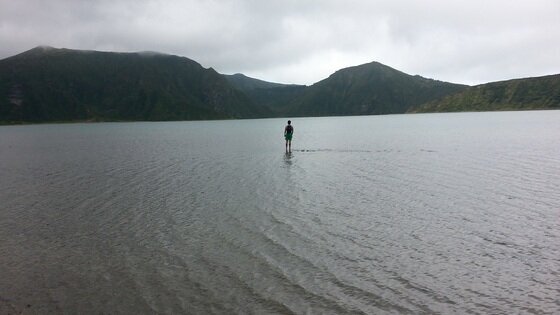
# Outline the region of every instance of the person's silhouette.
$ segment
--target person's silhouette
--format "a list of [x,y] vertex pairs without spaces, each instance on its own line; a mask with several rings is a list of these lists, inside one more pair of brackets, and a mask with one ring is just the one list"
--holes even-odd
[[286,142],[286,152],[291,152],[291,143],[294,130],[293,125],[292,127],[291,122],[292,121],[288,120],[288,124],[285,128],[284,131],[284,135]]

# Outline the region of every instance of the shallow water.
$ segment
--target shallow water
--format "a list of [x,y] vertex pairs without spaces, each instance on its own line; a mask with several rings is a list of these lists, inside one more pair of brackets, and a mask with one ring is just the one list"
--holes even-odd
[[286,119],[153,123],[114,123],[6,126],[0,128],[0,313],[14,312],[45,313],[168,313],[219,314],[242,313],[316,314],[451,313],[560,313],[560,111],[516,112],[342,117],[292,119],[295,129],[292,154],[285,154],[282,133]]

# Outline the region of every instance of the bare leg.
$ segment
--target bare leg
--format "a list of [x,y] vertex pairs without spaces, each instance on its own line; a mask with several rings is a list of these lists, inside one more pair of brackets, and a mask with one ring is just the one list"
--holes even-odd
[[288,152],[288,140],[286,140],[286,152]]
[[289,152],[291,152],[291,140],[288,141],[289,145]]

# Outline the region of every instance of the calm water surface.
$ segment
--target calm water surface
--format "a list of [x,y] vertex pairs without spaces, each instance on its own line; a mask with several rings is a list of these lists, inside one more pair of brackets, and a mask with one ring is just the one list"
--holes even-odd
[[0,127],[0,313],[14,313],[265,314],[315,314],[454,313],[531,314],[560,313],[560,111],[476,113],[292,119],[295,129],[292,154],[285,155],[282,134],[286,119],[155,123],[110,123],[13,126]]

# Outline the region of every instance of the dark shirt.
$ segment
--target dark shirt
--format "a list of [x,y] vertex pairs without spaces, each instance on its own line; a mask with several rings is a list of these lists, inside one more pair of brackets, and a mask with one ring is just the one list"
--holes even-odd
[[293,134],[294,129],[291,125],[287,125],[285,128],[285,134],[289,135]]

